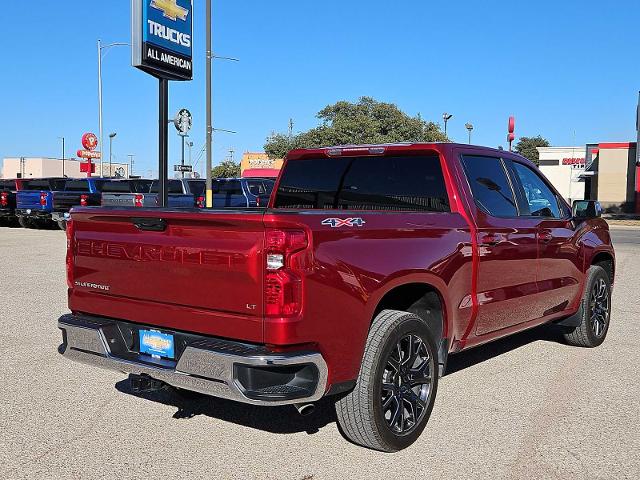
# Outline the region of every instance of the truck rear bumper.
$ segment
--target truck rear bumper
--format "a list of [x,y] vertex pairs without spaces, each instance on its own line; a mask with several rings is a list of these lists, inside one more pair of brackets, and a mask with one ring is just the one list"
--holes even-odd
[[258,405],[280,405],[318,401],[326,392],[328,372],[327,366],[321,354],[317,352],[280,353],[269,351],[265,347],[176,332],[161,330],[165,333],[173,334],[176,342],[176,360],[156,358],[138,352],[135,346],[138,332],[141,328],[156,328],[91,316],[69,314],[59,318],[58,325],[62,331],[63,341],[59,348],[60,353],[71,360],[129,374],[148,376],[172,386],[213,396]]
[[33,209],[16,209],[14,214],[18,217],[23,217],[35,219],[47,220],[51,220],[51,212]]

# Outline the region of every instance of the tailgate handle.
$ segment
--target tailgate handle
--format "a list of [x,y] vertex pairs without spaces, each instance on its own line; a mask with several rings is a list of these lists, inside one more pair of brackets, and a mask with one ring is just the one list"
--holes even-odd
[[161,232],[166,230],[167,225],[165,220],[158,218],[132,218],[132,223],[140,230]]

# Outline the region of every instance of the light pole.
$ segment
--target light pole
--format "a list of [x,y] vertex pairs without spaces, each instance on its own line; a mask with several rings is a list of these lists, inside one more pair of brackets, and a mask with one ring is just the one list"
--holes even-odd
[[[110,134],[109,135],[110,142],[109,159],[109,178],[113,177],[112,176],[112,148],[113,140],[116,136],[118,134],[114,132]],[[101,169],[101,173],[104,178],[104,173]]]
[[133,154],[128,154],[130,166],[129,169],[129,178],[133,175],[134,159],[135,155]]
[[[192,165],[192,148],[194,144],[192,141],[188,141],[187,144],[188,149],[189,147],[189,165]],[[193,170],[192,170],[190,178],[194,177],[193,176]]]
[[57,138],[61,139],[62,147],[62,177],[65,177],[65,137],[59,137]]
[[211,209],[213,205],[212,182],[212,172],[213,154],[212,150],[213,146],[213,134],[214,130],[213,125],[212,92],[212,60],[215,58],[233,61],[238,61],[238,59],[229,57],[221,57],[213,55],[212,40],[212,0],[206,0],[206,141],[205,145],[206,151],[206,207]]
[[446,137],[447,135],[447,123],[453,116],[453,115],[446,112],[442,114],[442,115],[444,123],[444,133]]
[[471,123],[467,123],[466,122],[465,127],[468,131],[468,143],[471,144],[471,133],[474,128],[474,127]]
[[117,42],[102,46],[100,38],[97,42],[98,60],[98,91],[99,113],[99,143],[101,152],[101,156],[100,160],[101,164],[101,175],[103,172],[104,161],[103,149],[103,100],[102,83],[102,57],[103,59],[102,51],[117,46],[130,46],[130,43],[121,42]]

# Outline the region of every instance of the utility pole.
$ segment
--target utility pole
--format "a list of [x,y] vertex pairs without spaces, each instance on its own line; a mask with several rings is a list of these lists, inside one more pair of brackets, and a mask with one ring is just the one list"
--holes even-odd
[[102,107],[103,103],[102,92],[102,48],[101,41],[99,38],[97,43],[98,61],[98,91],[99,113],[99,138],[100,162],[100,166],[101,176],[104,177],[104,155],[103,132],[103,114]]
[[[112,176],[112,148],[113,140],[116,136],[118,134],[114,132],[109,135],[110,142],[109,155],[109,178],[113,177]],[[104,173],[101,169],[101,174],[104,178]]]
[[129,178],[133,175],[134,161],[135,154],[130,154],[128,155],[129,159],[130,166],[129,171]]
[[59,137],[57,138],[61,139],[62,147],[62,177],[65,177],[65,137]]
[[206,175],[206,207],[211,209],[213,205],[212,186],[212,159],[213,137],[212,97],[212,59],[213,55],[212,50],[212,11],[211,0],[206,0],[206,118]]

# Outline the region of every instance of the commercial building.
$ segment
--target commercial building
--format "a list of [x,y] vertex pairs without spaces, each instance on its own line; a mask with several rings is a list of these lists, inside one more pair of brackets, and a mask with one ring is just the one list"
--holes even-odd
[[604,142],[580,147],[539,147],[540,159],[540,169],[549,179],[563,196],[571,202],[584,199],[599,200],[606,212],[613,213],[640,213],[640,169],[636,164],[636,142]]
[[[4,158],[0,178],[32,178],[55,177],[66,176],[72,178],[86,178],[87,174],[81,171],[80,167],[82,163],[87,163],[74,159],[67,159],[36,157],[16,157],[12,158]],[[129,175],[129,165],[122,163],[111,163],[111,172],[109,172],[109,162],[104,162],[104,176],[127,178]],[[102,176],[100,161],[94,162],[96,170],[93,176]]]
[[245,152],[242,157],[241,164],[241,173],[243,177],[251,176],[256,177],[260,176],[269,177],[273,177],[277,176],[283,164],[283,159],[270,159],[266,153],[262,152]]

